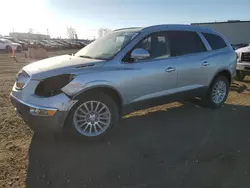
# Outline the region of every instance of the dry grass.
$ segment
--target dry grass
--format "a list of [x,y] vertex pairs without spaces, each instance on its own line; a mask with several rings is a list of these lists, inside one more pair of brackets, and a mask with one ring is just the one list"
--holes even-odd
[[[28,163],[28,152],[29,146],[33,133],[24,122],[21,118],[17,116],[12,105],[9,100],[9,94],[13,86],[15,80],[15,76],[20,69],[24,66],[30,62],[35,61],[24,57],[24,53],[18,53],[17,56],[18,63],[15,62],[14,59],[10,58],[11,54],[0,54],[0,133],[1,131],[0,138],[0,187],[25,187],[26,172]],[[63,54],[69,54],[73,52],[72,50],[68,50],[70,51],[51,52],[48,54],[51,56]]]

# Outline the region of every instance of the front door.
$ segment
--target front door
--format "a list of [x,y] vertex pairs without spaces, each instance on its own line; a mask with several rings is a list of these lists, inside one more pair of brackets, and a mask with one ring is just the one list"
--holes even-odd
[[127,68],[129,77],[123,84],[125,87],[126,98],[129,99],[128,103],[132,103],[163,96],[170,94],[177,86],[177,70],[178,68],[173,60],[169,58],[170,54],[169,43],[166,32],[158,32],[150,35],[145,38],[137,44],[135,48],[141,48],[145,49],[150,53],[150,57],[146,59],[135,61],[131,61],[126,63]]

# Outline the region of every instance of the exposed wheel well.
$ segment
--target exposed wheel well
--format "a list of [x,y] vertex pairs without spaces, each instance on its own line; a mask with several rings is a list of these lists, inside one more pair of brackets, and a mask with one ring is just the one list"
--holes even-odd
[[93,93],[104,93],[111,97],[116,103],[119,109],[119,112],[120,116],[122,114],[122,110],[123,102],[121,97],[119,93],[115,90],[111,88],[107,87],[95,87],[97,88],[92,88],[86,91],[85,91],[74,98],[77,99],[82,99],[80,98],[85,96],[83,95],[87,95]]

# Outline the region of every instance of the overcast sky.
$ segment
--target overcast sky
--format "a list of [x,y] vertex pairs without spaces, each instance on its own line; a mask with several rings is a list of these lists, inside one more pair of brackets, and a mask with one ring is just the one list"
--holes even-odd
[[47,33],[47,28],[51,37],[67,37],[66,27],[71,26],[76,29],[79,38],[92,38],[97,35],[98,28],[103,27],[114,29],[125,27],[138,26],[145,26],[158,24],[177,23],[207,22],[215,21],[238,20],[250,20],[250,0],[13,0],[9,1],[5,0],[0,0],[0,5],[1,9],[0,14],[1,21],[0,34],[6,35],[13,30],[17,32],[26,32],[32,27],[36,33]]

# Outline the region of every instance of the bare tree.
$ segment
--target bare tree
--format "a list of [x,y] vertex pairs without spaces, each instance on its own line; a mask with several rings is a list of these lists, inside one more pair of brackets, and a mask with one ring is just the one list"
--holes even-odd
[[100,37],[104,36],[112,31],[111,29],[107,28],[99,28],[97,33],[98,37]]
[[70,26],[71,27],[67,27],[67,35],[69,39],[73,39],[77,36],[76,29],[74,29],[74,28]]

